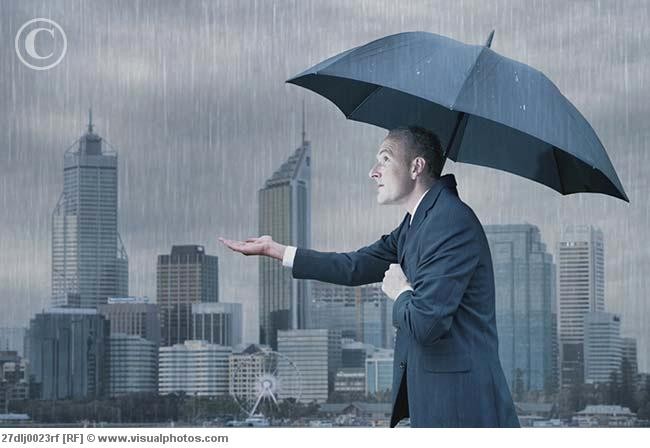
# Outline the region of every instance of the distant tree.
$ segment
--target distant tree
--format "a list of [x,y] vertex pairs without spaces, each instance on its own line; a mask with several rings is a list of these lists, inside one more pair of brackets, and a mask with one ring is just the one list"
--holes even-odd
[[329,394],[327,402],[330,403],[347,403],[357,401],[363,401],[367,398],[364,392],[338,392],[336,391]]

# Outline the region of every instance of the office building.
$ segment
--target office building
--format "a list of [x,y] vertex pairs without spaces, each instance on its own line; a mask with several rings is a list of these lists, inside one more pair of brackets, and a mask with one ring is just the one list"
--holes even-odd
[[171,346],[159,347],[159,391],[160,395],[184,392],[188,395],[205,396],[213,397],[227,395],[229,391],[229,358],[232,352],[232,348],[201,341],[187,340],[182,344],[178,344]]
[[52,308],[45,312],[37,314],[31,319],[28,334],[30,370],[30,387],[34,387],[34,397],[45,400],[88,399],[99,399],[105,395],[107,387],[107,371],[106,366],[109,335],[109,325],[105,318],[94,309]]
[[392,392],[393,370],[393,364],[394,354],[393,350],[379,350],[369,355],[366,361],[366,394],[386,394]]
[[108,360],[109,372],[109,396],[114,397],[131,393],[156,393],[158,384],[158,345],[150,340],[137,335],[121,333],[114,333],[110,335]]
[[[301,145],[289,158],[265,183],[258,193],[259,209],[259,235],[271,235],[275,241],[281,244],[306,248],[310,248],[311,210],[311,176],[310,172],[311,146],[305,135],[303,122],[303,140]],[[292,278],[291,270],[283,267],[281,261],[266,257],[259,257],[259,297],[260,343],[269,345],[277,350],[277,331],[282,330],[307,328],[309,315],[309,282]]]
[[622,339],[622,358],[627,365],[628,371],[626,372],[621,372],[625,375],[630,375],[627,379],[630,384],[635,383],[638,372],[638,365],[637,342],[636,338],[626,337]]
[[67,150],[64,156],[64,186],[63,191],[52,214],[52,304],[57,307],[94,308],[106,302],[108,297],[128,296],[128,257],[118,231],[118,192],[117,153],[94,132],[91,114],[87,132]]
[[99,306],[98,311],[109,321],[111,334],[121,334],[138,336],[149,341],[153,342],[156,346],[160,345],[161,340],[160,331],[160,322],[158,305],[152,302],[146,297],[141,298],[137,297],[121,297],[119,298],[109,298],[107,304]]
[[311,281],[311,295],[312,299],[310,309],[311,320],[310,327],[316,329],[330,329],[340,331],[343,337],[355,340],[381,348],[392,348],[394,344],[395,331],[392,325],[392,311],[393,301],[386,296],[381,289],[381,284],[368,285],[357,287],[349,287],[315,281]]
[[487,225],[485,229],[492,257],[495,281],[496,319],[499,342],[499,355],[505,376],[511,389],[515,396],[530,391],[541,391],[552,392],[556,387],[555,366],[553,360],[554,340],[557,336],[554,332],[555,268],[552,257],[547,251],[537,227],[529,224],[518,225]]
[[339,332],[331,330],[315,329],[311,330],[278,330],[278,352],[290,360],[299,371],[300,381],[296,380],[289,381],[288,378],[295,378],[292,372],[292,367],[286,362],[280,362],[278,368],[278,375],[282,379],[286,394],[292,397],[300,396],[299,400],[304,403],[316,402],[323,403],[327,401],[328,395],[334,388],[335,375],[341,364],[341,337]]
[[602,312],[590,312],[585,315],[584,322],[584,361],[585,371],[584,375],[586,383],[606,383],[610,381],[613,371],[620,379],[620,372],[623,355],[623,342],[620,336],[620,316],[612,313]]
[[172,246],[171,255],[158,255],[157,268],[157,302],[159,307],[162,333],[162,345],[169,346],[182,343],[193,338],[192,319],[191,308],[193,304],[218,302],[218,257],[205,254],[204,246],[194,245]]
[[191,308],[192,318],[193,335],[192,339],[197,340],[203,340],[213,344],[228,346],[234,346],[242,343],[242,305],[238,303],[230,303],[218,302],[216,303],[194,303]]
[[558,289],[560,356],[560,373],[561,387],[564,389],[584,383],[584,320],[587,312],[604,311],[605,272],[604,265],[604,243],[602,231],[591,226],[583,225],[569,225],[564,227],[558,246]]

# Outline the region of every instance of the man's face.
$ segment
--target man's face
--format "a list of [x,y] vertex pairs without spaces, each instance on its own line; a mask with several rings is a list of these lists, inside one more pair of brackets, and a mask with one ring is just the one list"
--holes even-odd
[[387,137],[381,144],[376,157],[377,161],[370,171],[369,175],[377,184],[377,202],[380,204],[401,204],[406,201],[407,196],[412,192],[415,186],[415,180],[411,177],[410,168],[410,164],[406,162],[406,156],[404,150],[400,141],[392,138]]

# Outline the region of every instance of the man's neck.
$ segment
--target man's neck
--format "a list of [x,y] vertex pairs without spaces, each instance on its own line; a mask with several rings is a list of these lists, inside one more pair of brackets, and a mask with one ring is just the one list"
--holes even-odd
[[434,180],[427,184],[423,183],[418,183],[411,194],[407,202],[405,203],[406,211],[413,217],[417,207],[421,201],[423,197],[434,184],[435,184],[436,180]]

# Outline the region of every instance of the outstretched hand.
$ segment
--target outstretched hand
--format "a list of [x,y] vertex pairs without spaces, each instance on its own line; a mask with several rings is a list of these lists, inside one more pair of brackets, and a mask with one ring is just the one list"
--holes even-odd
[[232,250],[247,256],[252,255],[263,255],[282,260],[286,246],[281,245],[272,240],[271,236],[266,235],[256,238],[249,238],[244,241],[231,240],[219,237],[219,240],[225,245]]

